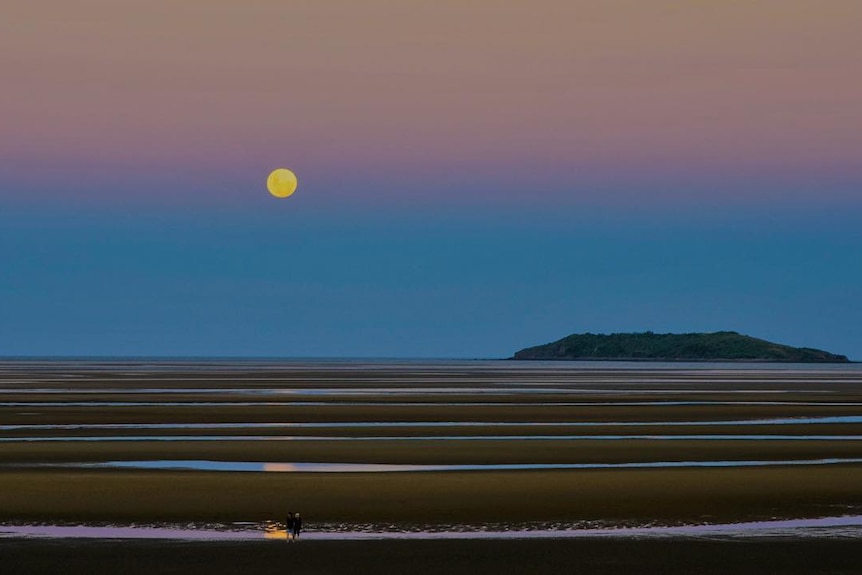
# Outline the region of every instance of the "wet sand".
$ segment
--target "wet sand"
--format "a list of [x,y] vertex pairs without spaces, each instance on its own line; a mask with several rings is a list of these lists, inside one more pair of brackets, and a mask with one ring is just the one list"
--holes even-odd
[[862,464],[785,466],[765,468],[464,471],[409,473],[289,473],[290,477],[218,471],[47,468],[34,465],[149,460],[442,465],[509,464],[648,464],[658,462],[806,461],[862,458],[862,370],[854,368],[702,365],[682,367],[632,363],[614,367],[510,362],[376,363],[170,362],[0,362],[0,520],[265,520],[287,506],[309,508],[320,521],[449,522],[581,520],[662,521],[742,520],[826,515],[862,508]]
[[63,470],[9,471],[0,472],[0,509],[5,520],[162,521],[258,521],[280,517],[279,509],[304,509],[311,522],[371,522],[408,524],[608,520],[624,522],[669,522],[735,521],[839,515],[862,509],[862,465],[780,468],[662,469],[391,473],[244,473],[189,471]]

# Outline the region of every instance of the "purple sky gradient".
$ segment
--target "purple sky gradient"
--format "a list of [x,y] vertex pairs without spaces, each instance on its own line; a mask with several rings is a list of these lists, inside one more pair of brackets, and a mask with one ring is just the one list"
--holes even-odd
[[[182,6],[161,0],[118,7],[109,1],[13,3],[4,19],[2,41],[4,127],[0,150],[3,183],[51,183],[41,194],[52,200],[70,187],[110,203],[136,192],[135,183],[156,177],[164,181],[152,196],[196,196],[198,185],[210,189],[209,202],[242,200],[245,186],[254,187],[275,165],[295,168],[309,193],[340,196],[361,194],[365,202],[387,202],[394,196],[432,195],[443,203],[470,194],[473,183],[493,182],[505,199],[555,202],[568,195],[576,201],[605,202],[609,189],[618,188],[620,197],[636,196],[639,185],[667,188],[655,201],[702,198],[708,205],[721,196],[734,204],[745,198],[781,201],[784,187],[807,187],[810,200],[855,201],[845,188],[862,182],[862,78],[862,43],[855,27],[862,10],[855,1],[765,0],[755,3],[546,1],[489,6],[483,2],[402,3],[391,1],[263,2],[244,8],[223,0]],[[20,202],[19,192],[4,184],[3,197]]]

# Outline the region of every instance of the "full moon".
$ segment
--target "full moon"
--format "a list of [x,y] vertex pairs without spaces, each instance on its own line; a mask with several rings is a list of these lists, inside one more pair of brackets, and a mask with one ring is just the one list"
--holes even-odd
[[267,179],[267,188],[271,195],[280,198],[285,198],[291,196],[295,191],[297,187],[297,180],[296,176],[290,169],[280,168],[271,172]]

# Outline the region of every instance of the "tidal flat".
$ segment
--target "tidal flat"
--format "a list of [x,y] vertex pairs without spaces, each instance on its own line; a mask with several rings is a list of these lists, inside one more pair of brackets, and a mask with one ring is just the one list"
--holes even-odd
[[[230,525],[281,520],[288,510],[301,510],[307,531],[355,528],[439,532],[507,525],[516,531],[542,527],[694,525],[861,515],[862,506],[862,365],[562,363],[490,361],[417,362],[139,361],[0,361],[0,525],[177,523]],[[387,544],[408,554],[472,548],[478,558],[493,542],[377,542],[362,550],[349,541],[306,541],[310,569],[341,543],[360,555],[379,553]],[[561,558],[573,552],[603,560],[583,543],[529,542],[512,544],[530,555],[543,545]],[[16,553],[65,554],[63,543],[0,537],[5,553],[13,540]],[[199,552],[191,544],[143,543],[129,547],[135,553],[157,548],[166,555]],[[274,543],[212,543],[215,554]],[[66,542],[84,555],[101,556],[97,544]],[[601,545],[643,546],[647,557],[662,545],[632,541]],[[704,541],[686,543],[718,558],[724,553]],[[762,553],[787,551],[778,543],[751,543]]]

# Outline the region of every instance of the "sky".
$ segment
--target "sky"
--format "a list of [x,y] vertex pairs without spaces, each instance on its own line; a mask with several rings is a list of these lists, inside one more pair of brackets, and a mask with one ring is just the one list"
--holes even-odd
[[[561,0],[503,1],[307,0],[208,1],[12,0],[4,4],[0,32],[0,355],[90,355],[494,358],[578,332],[731,330],[793,345],[823,348],[862,361],[862,188],[862,4],[856,0]],[[275,199],[265,191],[267,173],[281,166],[296,171],[300,188],[288,199]]]

